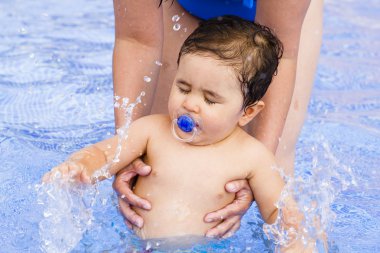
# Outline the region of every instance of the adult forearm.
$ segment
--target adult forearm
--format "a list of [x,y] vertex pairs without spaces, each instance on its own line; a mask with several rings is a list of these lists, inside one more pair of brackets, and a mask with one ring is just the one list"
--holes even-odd
[[[123,98],[128,98],[131,103],[144,91],[145,95],[142,99],[142,103],[135,108],[132,118],[134,120],[143,116],[149,114],[151,107],[159,73],[159,66],[156,62],[161,60],[161,54],[162,48],[159,42],[154,46],[147,46],[133,40],[126,40],[116,39],[114,48],[113,59],[113,75],[114,95]],[[117,129],[126,123],[125,111],[121,108],[115,108],[115,125]]]
[[297,64],[296,58],[283,58],[279,65],[277,74],[274,78],[266,94],[263,99],[265,107],[261,113],[255,118],[250,127],[251,133],[269,149],[274,153],[278,145],[286,119],[292,97],[295,81],[296,68]]
[[257,13],[255,21],[272,29],[281,41],[284,49],[282,58],[278,70],[277,76],[275,76],[264,98],[264,101],[266,106],[251,126],[251,133],[268,147],[274,153],[275,153],[282,133],[294,90],[299,46],[301,30],[305,15],[311,0],[257,0]]

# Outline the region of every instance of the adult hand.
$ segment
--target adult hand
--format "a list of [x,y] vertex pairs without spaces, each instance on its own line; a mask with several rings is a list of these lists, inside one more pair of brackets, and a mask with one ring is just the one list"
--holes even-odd
[[236,180],[234,181],[228,182],[225,186],[226,191],[232,193],[236,193],[234,201],[230,204],[221,209],[214,212],[209,213],[204,217],[205,222],[212,222],[220,220],[224,220],[220,224],[208,230],[206,234],[207,237],[218,237],[227,238],[231,236],[239,229],[241,221],[242,216],[247,212],[253,201],[254,197],[250,187],[247,180]]
[[149,175],[151,171],[151,167],[143,163],[141,159],[136,159],[135,161],[122,170],[117,174],[113,183],[113,189],[117,192],[118,196],[119,209],[125,220],[125,223],[131,230],[133,225],[134,225],[140,228],[143,226],[143,221],[142,217],[137,214],[132,208],[132,206],[147,210],[151,210],[151,204],[146,200],[141,198],[134,194],[132,190],[133,182],[136,176],[145,176]]

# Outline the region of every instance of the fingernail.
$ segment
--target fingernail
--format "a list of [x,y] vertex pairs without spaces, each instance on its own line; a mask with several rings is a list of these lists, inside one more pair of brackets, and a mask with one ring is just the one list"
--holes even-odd
[[236,189],[235,185],[231,184],[228,184],[227,187],[228,190],[231,191],[235,191]]
[[231,232],[229,232],[223,236],[223,239],[226,239],[232,236],[234,234]]
[[208,222],[212,222],[214,220],[211,218],[206,218],[205,221]]
[[206,237],[210,238],[214,238],[216,235],[212,232],[207,232],[206,235]]
[[151,209],[151,208],[150,204],[145,203],[144,205],[143,203],[143,208],[146,209]]
[[143,221],[141,220],[137,220],[135,224],[137,226],[140,228],[143,226]]

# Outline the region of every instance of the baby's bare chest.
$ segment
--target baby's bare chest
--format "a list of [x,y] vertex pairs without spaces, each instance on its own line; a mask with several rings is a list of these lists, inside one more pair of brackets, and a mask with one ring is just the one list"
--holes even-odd
[[195,149],[193,148],[184,148],[172,147],[163,145],[161,148],[156,148],[150,152],[145,161],[153,168],[149,179],[157,184],[170,185],[174,188],[179,189],[192,189],[193,191],[197,189],[201,192],[207,191],[218,192],[224,192],[224,187],[227,182],[237,179],[243,179],[247,178],[246,170],[244,167],[244,161],[234,153],[224,152],[218,149],[206,148]]

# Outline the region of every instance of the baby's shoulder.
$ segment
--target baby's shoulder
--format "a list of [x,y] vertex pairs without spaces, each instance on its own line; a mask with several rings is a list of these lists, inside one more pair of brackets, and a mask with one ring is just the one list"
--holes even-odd
[[166,130],[170,128],[170,118],[168,115],[160,114],[153,114],[155,115],[150,115],[142,117],[132,122],[131,126],[130,126],[128,131],[139,132],[149,136],[152,137],[163,132],[167,132]]
[[168,115],[160,114],[152,114],[154,115],[150,115],[142,117],[136,120],[132,123],[132,125],[145,128],[149,128],[151,130],[162,127],[167,127],[167,126],[170,122],[170,118]]
[[244,142],[240,142],[242,148],[239,150],[243,150],[243,154],[247,160],[250,164],[260,165],[267,164],[274,164],[275,159],[273,153],[263,144],[255,138],[247,134],[248,135],[244,138]]

